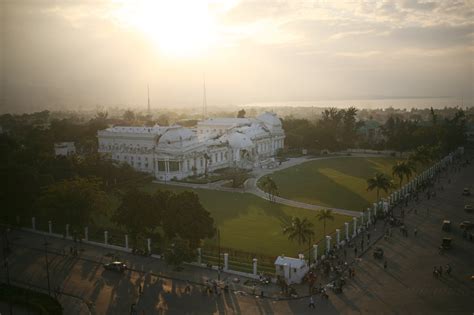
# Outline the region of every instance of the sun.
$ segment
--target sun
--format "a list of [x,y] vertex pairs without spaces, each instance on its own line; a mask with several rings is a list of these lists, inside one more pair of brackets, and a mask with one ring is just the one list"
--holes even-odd
[[166,55],[177,57],[186,57],[200,55],[207,52],[210,46],[216,40],[216,28],[215,19],[209,8],[208,1],[192,0],[143,0],[134,2],[124,1],[116,12],[118,17],[122,22],[131,26],[140,32]]

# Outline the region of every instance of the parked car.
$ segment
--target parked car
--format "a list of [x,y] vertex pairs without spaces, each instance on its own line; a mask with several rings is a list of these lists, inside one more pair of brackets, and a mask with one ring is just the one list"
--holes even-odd
[[464,211],[469,212],[473,212],[473,210],[474,210],[472,205],[465,205],[464,207]]
[[474,223],[470,221],[464,221],[460,223],[459,227],[462,229],[469,230],[473,228],[474,227]]
[[122,272],[126,270],[127,269],[127,265],[124,263],[119,261],[115,261],[110,263],[104,264],[104,269],[114,271]]
[[451,230],[451,221],[447,220],[444,220],[442,226],[442,230],[448,232]]
[[463,191],[462,195],[468,196],[471,195],[470,188],[464,188]]

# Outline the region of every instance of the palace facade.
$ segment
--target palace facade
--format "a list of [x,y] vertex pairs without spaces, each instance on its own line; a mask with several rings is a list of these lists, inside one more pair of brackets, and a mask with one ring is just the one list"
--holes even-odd
[[151,173],[157,180],[165,181],[200,175],[220,169],[230,167],[235,167],[249,169],[257,167],[264,167],[273,162],[278,149],[283,148],[285,136],[280,119],[273,113],[266,112],[254,118],[212,118],[198,122],[196,128],[186,128],[178,125],[145,127],[117,126],[98,131],[98,149],[100,153],[108,155],[112,159],[119,162],[127,163],[139,171]]

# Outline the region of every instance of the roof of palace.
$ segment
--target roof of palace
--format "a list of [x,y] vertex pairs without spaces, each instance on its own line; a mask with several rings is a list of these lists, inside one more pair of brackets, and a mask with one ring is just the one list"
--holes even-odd
[[109,132],[120,133],[124,133],[145,134],[156,134],[160,135],[167,131],[169,127],[158,126],[157,124],[151,127],[147,126],[116,126],[105,129],[105,131]]

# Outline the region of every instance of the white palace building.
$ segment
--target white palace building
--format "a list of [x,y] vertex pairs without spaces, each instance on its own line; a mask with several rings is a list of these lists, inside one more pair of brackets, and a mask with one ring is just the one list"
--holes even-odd
[[178,125],[145,127],[117,126],[98,131],[98,151],[117,161],[127,163],[139,171],[147,172],[154,175],[157,180],[165,181],[200,175],[220,169],[230,167],[247,168],[264,167],[274,162],[274,157],[278,149],[283,148],[285,136],[280,120],[275,113],[266,112],[254,118],[213,118],[198,122],[197,128],[186,128]]

